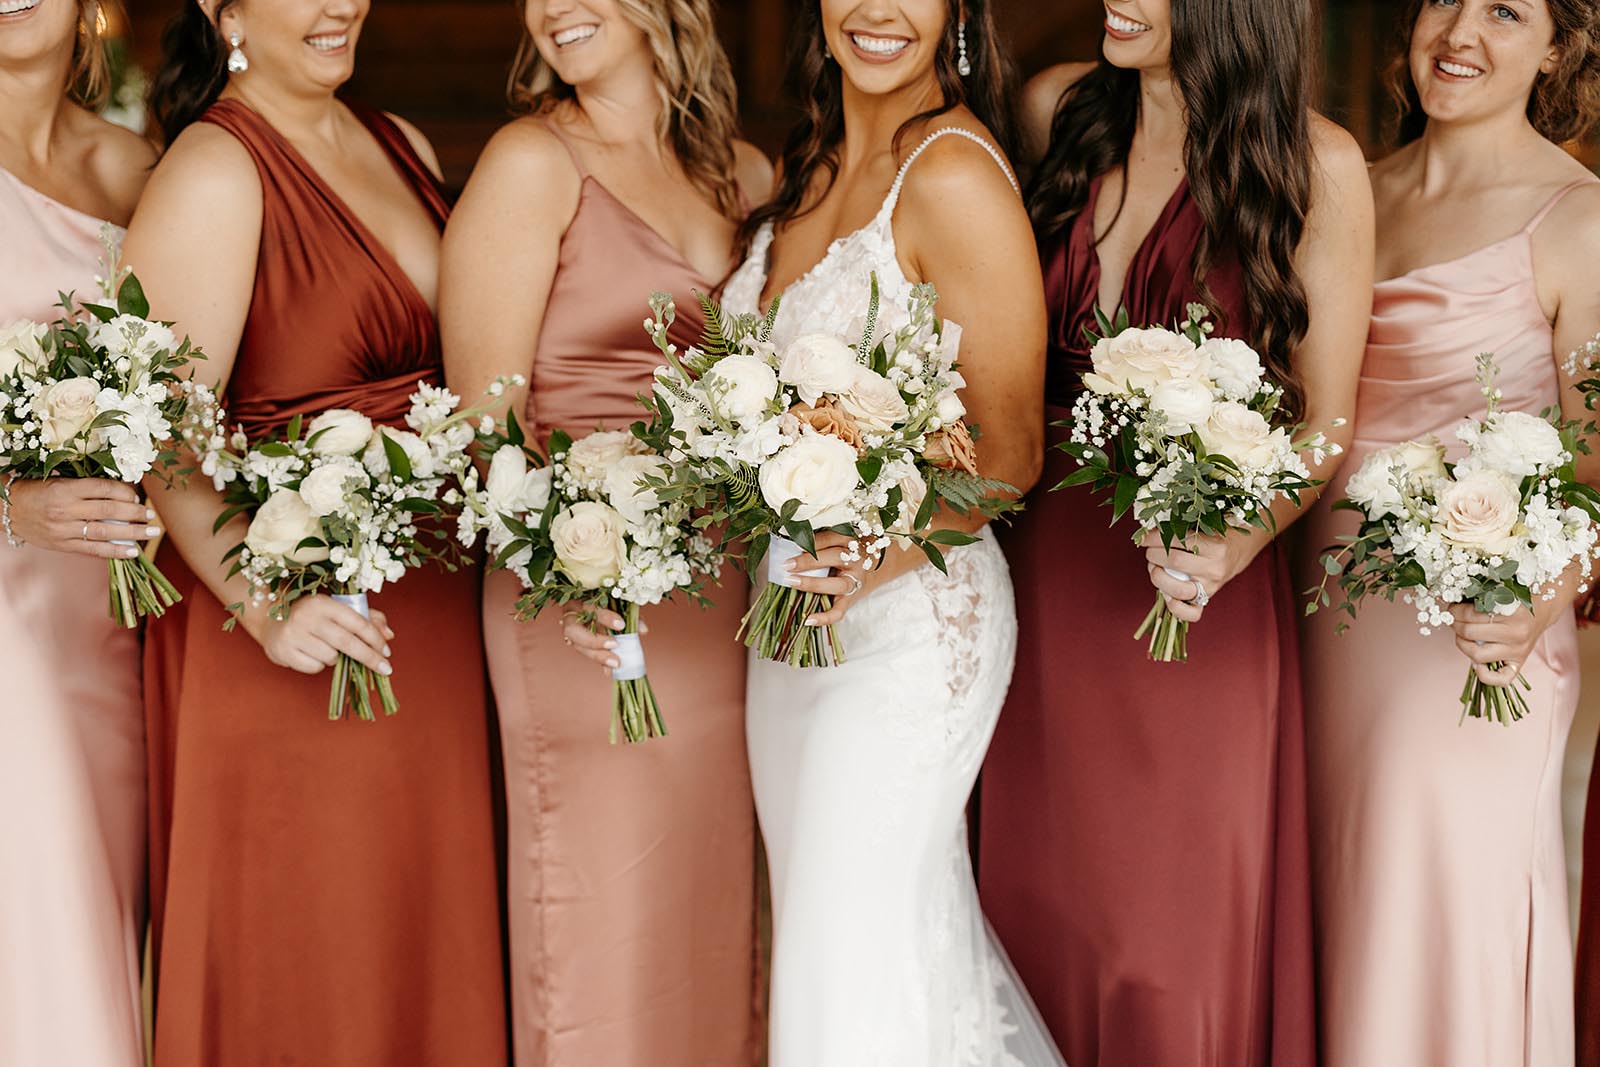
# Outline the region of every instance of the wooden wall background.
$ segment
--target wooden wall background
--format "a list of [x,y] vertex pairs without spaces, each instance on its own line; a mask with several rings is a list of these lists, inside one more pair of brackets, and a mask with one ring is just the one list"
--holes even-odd
[[[463,182],[485,140],[506,119],[505,78],[521,32],[519,0],[375,0],[361,46],[355,92],[371,102],[412,119],[434,140],[452,185]],[[1391,37],[1389,12],[1393,0],[1322,0],[1324,108],[1374,149],[1378,143],[1383,100],[1379,76]],[[770,150],[776,147],[793,114],[783,92],[787,30],[794,7],[809,0],[722,0],[719,15],[723,38],[736,67],[748,136]],[[1094,0],[996,0],[1004,33],[1023,73],[1032,73],[1053,62],[1096,56],[1103,10]],[[182,0],[126,0],[134,52],[145,69],[152,72],[158,63],[160,30]]]

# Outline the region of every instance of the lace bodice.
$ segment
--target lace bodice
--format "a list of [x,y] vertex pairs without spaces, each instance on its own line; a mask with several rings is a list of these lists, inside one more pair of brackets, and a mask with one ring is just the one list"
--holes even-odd
[[[773,334],[779,346],[807,332],[849,333],[858,331],[867,309],[871,274],[877,274],[886,327],[902,326],[912,287],[900,264],[893,229],[893,217],[907,175],[915,162],[936,141],[949,134],[964,137],[985,149],[997,162],[1020,197],[1018,182],[1000,152],[984,138],[960,127],[945,127],[930,134],[904,161],[879,211],[866,226],[832,242],[819,262],[785,290]],[[756,234],[749,256],[730,279],[724,291],[723,306],[732,312],[745,314],[765,311],[760,300],[768,279],[774,230],[770,222]]]

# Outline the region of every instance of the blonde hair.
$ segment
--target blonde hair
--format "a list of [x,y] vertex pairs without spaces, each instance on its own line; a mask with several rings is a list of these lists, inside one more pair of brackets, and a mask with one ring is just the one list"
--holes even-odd
[[[735,172],[734,143],[738,135],[736,87],[730,63],[716,33],[711,0],[615,0],[626,18],[645,32],[653,55],[657,88],[663,105],[658,134],[673,152],[692,184],[711,200],[725,217],[738,220],[744,212]],[[561,81],[541,56],[526,26],[509,79],[508,92],[514,112],[546,114],[561,102],[575,98],[574,88]]]
[[74,49],[73,63],[68,78],[68,92],[73,101],[96,111],[106,103],[110,92],[110,66],[101,30],[106,16],[101,8],[115,0],[78,0],[80,15],[77,40]]

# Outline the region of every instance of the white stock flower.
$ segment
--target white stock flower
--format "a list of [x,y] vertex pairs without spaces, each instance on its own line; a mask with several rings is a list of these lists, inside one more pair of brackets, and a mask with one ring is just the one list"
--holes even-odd
[[333,409],[319,415],[311,421],[306,431],[314,454],[325,456],[354,456],[359,454],[367,447],[373,436],[373,424],[369,418],[356,411],[345,409]]
[[354,480],[365,486],[368,478],[366,471],[355,463],[346,459],[327,463],[315,469],[302,480],[299,492],[312,514],[319,517],[335,514],[345,507],[348,484]]
[[839,404],[865,428],[883,433],[909,418],[909,411],[897,387],[886,378],[866,367],[856,363],[848,389],[839,394]]
[[665,460],[653,455],[631,455],[621,459],[608,472],[604,485],[604,490],[613,508],[632,526],[642,525],[659,505],[659,496],[655,489],[640,484],[644,476],[664,478],[669,471]]
[[907,535],[914,533],[913,524],[926,498],[928,488],[925,479],[913,463],[907,463],[897,482],[902,494],[898,514],[890,527],[889,533]]
[[564,462],[568,470],[584,485],[601,485],[610,469],[625,456],[642,454],[647,448],[629,431],[598,431],[574,442],[567,454]]
[[284,489],[274,493],[258,510],[247,531],[245,542],[251,553],[293,564],[309,564],[329,559],[329,549],[324,546],[296,547],[309,538],[322,538],[321,524],[301,495],[293,490]]
[[91,329],[89,339],[92,345],[104,348],[114,356],[125,356],[148,364],[158,353],[175,350],[178,346],[176,338],[170,329],[163,324],[130,315],[118,315],[109,322],[97,323]]
[[1168,436],[1183,435],[1202,425],[1210,418],[1215,405],[1210,386],[1192,379],[1176,378],[1156,385],[1150,392],[1150,408],[1165,416]]
[[825,394],[841,394],[849,388],[859,363],[853,350],[839,338],[826,334],[812,333],[799,336],[786,347],[780,359],[779,376],[784,383],[794,388],[804,402],[814,404]]
[[1232,338],[1210,338],[1202,344],[1201,350],[1208,360],[1208,371],[1223,396],[1231,400],[1249,400],[1260,391],[1264,373],[1261,357],[1250,345],[1241,340]]
[[1516,528],[1520,517],[1520,496],[1516,484],[1505,475],[1492,471],[1473,471],[1444,486],[1439,495],[1439,530],[1444,538],[1454,544],[1492,554],[1506,553],[1514,544]]
[[1111,338],[1101,338],[1090,353],[1094,372],[1083,379],[1092,391],[1104,394],[1141,390],[1149,394],[1158,386],[1176,381],[1195,381],[1207,370],[1207,356],[1184,335],[1160,328],[1131,328]]
[[77,377],[56,382],[49,386],[35,403],[35,410],[41,416],[39,434],[41,444],[52,449],[61,448],[74,439],[92,423],[97,414],[97,398],[100,392],[100,384],[91,378]]
[[967,409],[959,394],[960,390],[967,387],[967,383],[963,375],[958,371],[952,371],[947,374],[947,389],[936,399],[936,415],[942,424],[948,426],[965,417]]
[[43,367],[46,359],[42,344],[49,331],[47,326],[27,320],[19,320],[0,328],[0,376],[9,376],[20,369],[25,372],[35,371]]
[[808,433],[763,464],[759,472],[759,484],[766,503],[778,512],[792,499],[800,503],[794,519],[822,528],[846,521],[850,516],[849,501],[860,482],[855,448],[837,438],[814,433]]
[[1477,437],[1472,449],[1475,462],[1472,466],[1504,473],[1519,479],[1560,465],[1564,452],[1559,432],[1546,420],[1535,415],[1519,412],[1501,412],[1493,415]]
[[735,354],[718,361],[703,377],[704,392],[719,413],[729,419],[742,422],[760,417],[772,406],[779,391],[778,375],[766,361],[751,355]]
[[579,585],[593,589],[602,588],[605,581],[619,577],[627,557],[623,517],[609,505],[585,500],[575,504],[554,518],[550,531],[553,548],[561,569]]
[[1208,451],[1225,456],[1245,471],[1268,468],[1283,446],[1287,435],[1282,431],[1275,431],[1261,414],[1237,402],[1227,401],[1216,405],[1208,420],[1197,428],[1198,435]]
[[1344,491],[1350,500],[1357,504],[1371,521],[1391,516],[1398,516],[1404,512],[1404,502],[1394,469],[1399,462],[1391,448],[1372,454],[1348,480]]

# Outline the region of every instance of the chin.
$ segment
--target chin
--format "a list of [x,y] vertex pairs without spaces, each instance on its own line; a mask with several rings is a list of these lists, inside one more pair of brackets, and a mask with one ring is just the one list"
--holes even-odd
[[1102,53],[1107,62],[1120,69],[1140,71],[1161,69],[1170,65],[1170,51],[1154,42],[1138,41],[1122,41],[1108,36],[1103,39]]

